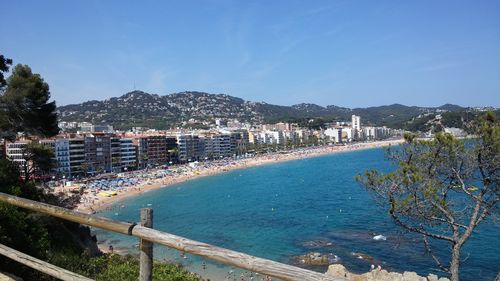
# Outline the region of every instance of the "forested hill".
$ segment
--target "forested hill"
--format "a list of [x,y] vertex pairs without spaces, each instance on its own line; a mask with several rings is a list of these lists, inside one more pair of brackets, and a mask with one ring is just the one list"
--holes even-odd
[[367,125],[386,126],[396,128],[404,128],[414,126],[419,126],[420,119],[429,121],[437,114],[448,115],[459,128],[462,121],[470,115],[475,115],[476,110],[455,105],[447,104],[440,107],[420,107],[397,104],[383,106],[363,108],[347,108],[331,105],[325,107],[314,104],[304,103],[291,106],[283,106],[270,104],[263,102],[254,102],[223,94],[212,94],[201,92],[182,92],[161,96],[140,91],[133,91],[122,96],[99,101],[94,100],[82,103],[63,106],[58,108],[61,121],[86,121],[96,124],[106,123],[120,129],[128,129],[134,126],[142,126],[152,128],[163,129],[177,126],[184,121],[199,122],[210,121],[216,118],[230,118],[253,123],[287,121],[305,124],[312,118],[322,122],[350,120],[352,113],[361,116],[363,124]]

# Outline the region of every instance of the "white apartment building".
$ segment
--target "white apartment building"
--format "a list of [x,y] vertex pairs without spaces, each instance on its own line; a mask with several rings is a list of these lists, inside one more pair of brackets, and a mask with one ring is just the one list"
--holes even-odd
[[302,143],[305,142],[311,137],[312,133],[310,130],[303,129],[301,130],[297,130],[294,132],[298,135],[297,136]]
[[337,143],[341,141],[342,137],[341,132],[342,129],[340,128],[328,128],[322,133],[331,141]]
[[294,144],[296,144],[300,142],[301,140],[298,133],[295,131],[284,131],[283,133],[284,137],[284,141],[287,142]]
[[124,168],[131,167],[135,167],[136,165],[136,151],[135,147],[133,143],[133,139],[129,138],[122,138],[118,141],[120,141],[120,147],[121,167]]
[[363,131],[362,129],[363,134],[363,138],[366,140],[375,140],[376,138],[376,128],[374,127],[363,127]]
[[204,148],[205,157],[209,159],[215,159],[225,157],[229,157],[234,154],[234,150],[232,146],[231,139],[231,135],[227,134],[220,134],[214,135],[204,139],[205,150]]
[[352,139],[357,140],[361,139],[361,133],[362,135],[361,126],[360,117],[355,115],[352,115]]
[[361,132],[361,127],[360,116],[352,115],[352,129],[359,132],[360,130]]
[[392,136],[396,133],[396,131],[390,128],[388,128],[384,126],[385,127],[363,127],[362,134],[362,138],[366,140],[379,140],[388,138]]
[[6,155],[8,159],[9,159],[19,166],[21,173],[22,176],[23,172],[23,168],[26,162],[24,158],[24,151],[28,143],[29,142],[23,141],[17,141],[13,143],[7,143],[6,148]]
[[353,129],[348,127],[340,127],[338,128],[330,128],[326,129],[323,133],[325,137],[329,138],[329,140],[334,142],[337,143],[344,142],[348,142],[352,141],[353,135]]

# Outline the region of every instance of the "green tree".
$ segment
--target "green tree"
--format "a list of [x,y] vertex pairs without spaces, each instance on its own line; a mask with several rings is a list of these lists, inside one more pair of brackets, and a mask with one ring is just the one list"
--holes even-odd
[[21,186],[19,181],[20,175],[19,171],[19,167],[11,161],[4,159],[0,159],[0,192],[15,195],[20,195],[21,190]]
[[141,168],[146,167],[149,165],[149,158],[147,154],[141,153],[139,157],[139,162],[141,166]]
[[[405,135],[406,143],[393,149],[389,149],[387,155],[398,167],[395,171],[383,175],[376,170],[368,171],[362,176],[358,176],[358,180],[369,190],[375,193],[389,208],[389,212],[395,223],[407,230],[422,235],[428,254],[435,260],[439,267],[450,275],[452,281],[458,281],[461,249],[471,236],[478,225],[492,215],[497,216],[499,211],[498,204],[500,192],[499,186],[500,166],[500,125],[490,113],[475,126],[476,139],[468,141],[459,140],[448,134],[437,134],[434,140],[427,141],[417,140],[414,134]],[[443,263],[433,250],[430,242],[436,240],[444,241],[450,244],[449,264]]]
[[52,150],[48,145],[42,144],[36,142],[32,142],[27,144],[22,154],[25,161],[23,169],[25,182],[27,182],[31,179],[33,175],[42,175],[46,174],[52,170],[55,166],[55,161],[53,160],[54,154]]
[[113,157],[112,160],[112,171],[115,172],[121,172],[121,158],[119,157]]
[[6,82],[4,74],[6,72],[8,72],[10,64],[11,66],[12,64],[12,60],[4,57],[4,56],[0,54],[0,93],[2,93],[2,90],[4,86],[5,86],[7,82]]
[[14,68],[12,74],[7,80],[7,86],[5,92],[0,98],[0,108],[2,112],[0,116],[0,120],[1,130],[8,133],[3,135],[4,138],[13,139],[18,132],[22,132],[28,135],[47,137],[58,135],[59,130],[57,120],[56,106],[55,101],[49,102],[50,94],[48,85],[39,74],[33,74],[29,66],[17,64]]
[[[5,77],[4,73],[8,72],[10,64],[11,65],[12,64],[12,60],[4,57],[4,56],[0,54],[0,95],[2,95],[4,91],[4,89],[7,83]],[[1,138],[5,135],[9,135],[8,133],[4,133],[4,130],[8,128],[8,120],[6,112],[7,112],[7,108],[6,105],[5,105],[0,102],[0,138]]]
[[89,165],[85,162],[83,162],[80,166],[80,174],[84,175],[82,176],[86,176],[88,175],[89,167],[90,169]]

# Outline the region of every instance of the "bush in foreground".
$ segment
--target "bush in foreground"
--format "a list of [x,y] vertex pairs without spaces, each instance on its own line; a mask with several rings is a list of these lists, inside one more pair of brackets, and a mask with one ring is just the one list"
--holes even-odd
[[[131,255],[124,256],[113,254],[105,254],[101,256],[92,258],[82,257],[61,257],[53,262],[59,266],[96,280],[107,280],[134,281],[138,280],[139,274],[139,262],[137,258]],[[201,279],[193,275],[180,266],[174,264],[155,262],[153,269],[153,280],[172,281],[197,281]]]

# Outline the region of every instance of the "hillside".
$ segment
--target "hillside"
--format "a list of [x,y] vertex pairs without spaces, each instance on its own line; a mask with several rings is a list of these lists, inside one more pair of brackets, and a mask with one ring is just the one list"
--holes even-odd
[[112,125],[119,129],[128,129],[135,126],[163,129],[178,126],[187,121],[195,122],[212,121],[216,118],[227,118],[254,123],[287,121],[303,123],[310,119],[318,118],[325,122],[336,121],[349,121],[352,114],[360,115],[364,124],[397,128],[404,128],[418,119],[426,116],[450,112],[457,113],[474,111],[471,109],[449,104],[434,108],[428,108],[396,104],[384,106],[352,109],[330,105],[325,107],[314,104],[304,103],[291,106],[274,105],[263,102],[253,102],[223,94],[210,94],[202,92],[182,92],[161,96],[140,91],[133,91],[122,96],[99,101],[91,101],[59,107],[58,110],[61,121],[86,121],[96,124],[104,123]]

